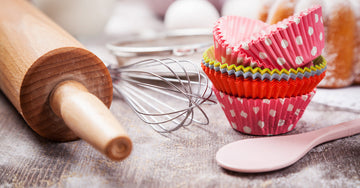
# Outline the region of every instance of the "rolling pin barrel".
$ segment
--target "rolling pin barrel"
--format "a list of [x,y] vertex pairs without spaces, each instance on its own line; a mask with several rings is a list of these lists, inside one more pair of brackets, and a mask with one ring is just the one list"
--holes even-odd
[[62,141],[70,141],[80,137],[113,160],[122,160],[130,154],[132,147],[131,141],[127,134],[109,110],[112,99],[112,83],[110,75],[106,67],[99,58],[83,47],[80,43],[25,0],[0,0],[0,88],[32,129],[40,135],[51,140]]

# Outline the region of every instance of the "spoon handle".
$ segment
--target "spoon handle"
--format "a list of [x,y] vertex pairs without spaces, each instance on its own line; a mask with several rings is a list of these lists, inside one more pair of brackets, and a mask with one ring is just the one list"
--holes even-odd
[[333,140],[353,135],[358,134],[360,133],[360,119],[356,119],[351,121],[341,123],[333,126],[331,126],[317,130],[311,133],[314,139],[315,138],[316,138],[314,144],[316,145]]

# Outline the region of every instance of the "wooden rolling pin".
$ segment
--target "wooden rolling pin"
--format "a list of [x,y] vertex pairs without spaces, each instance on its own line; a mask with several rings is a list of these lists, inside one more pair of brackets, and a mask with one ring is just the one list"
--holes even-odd
[[122,160],[130,154],[132,147],[132,142],[125,131],[108,109],[112,100],[112,83],[110,75],[106,67],[100,59],[86,49],[75,39],[25,0],[0,0],[0,88],[33,130],[43,137],[57,141],[70,141],[80,137],[111,159],[116,160]]

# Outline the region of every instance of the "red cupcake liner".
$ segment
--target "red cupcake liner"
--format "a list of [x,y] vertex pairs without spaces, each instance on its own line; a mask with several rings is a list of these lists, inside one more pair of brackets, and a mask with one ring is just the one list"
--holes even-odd
[[254,135],[276,135],[286,133],[294,129],[297,123],[303,114],[315,93],[315,90],[309,93],[299,96],[286,98],[268,99],[255,99],[241,98],[229,95],[219,91],[215,88],[212,88],[232,128],[242,133]]
[[227,94],[238,97],[247,98],[258,98],[265,99],[278,98],[282,98],[303,95],[312,91],[319,83],[324,77],[326,71],[319,75],[315,75],[308,78],[304,77],[301,80],[300,78],[285,80],[265,80],[239,77],[235,77],[235,75],[230,75],[230,76],[226,73],[222,73],[209,68],[202,64],[201,66],[203,70],[211,81],[216,89]]

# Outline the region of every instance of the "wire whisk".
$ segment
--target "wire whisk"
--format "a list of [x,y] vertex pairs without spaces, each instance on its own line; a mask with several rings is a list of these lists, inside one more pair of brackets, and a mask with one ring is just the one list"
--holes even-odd
[[212,93],[210,83],[205,74],[195,65],[191,61],[183,60],[177,60],[169,58],[163,59],[149,59],[141,61],[128,65],[123,66],[109,65],[108,68],[113,81],[114,88],[130,106],[140,119],[151,126],[155,131],[163,133],[173,131],[185,126],[192,124],[193,122],[205,125],[209,123],[209,119],[201,105],[205,103],[217,103],[211,99]]

